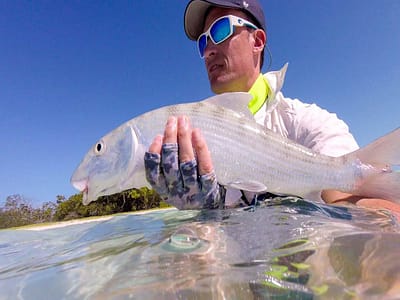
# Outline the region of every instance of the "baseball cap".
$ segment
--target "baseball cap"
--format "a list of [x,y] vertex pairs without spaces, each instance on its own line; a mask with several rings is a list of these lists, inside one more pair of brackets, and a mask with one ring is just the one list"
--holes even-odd
[[262,29],[266,31],[265,17],[262,8],[260,4],[257,0],[191,0],[186,7],[184,18],[184,26],[185,32],[189,39],[195,40],[199,37],[203,30],[205,18],[209,8],[213,6],[219,7],[232,8],[239,9],[251,15],[257,23],[255,25]]

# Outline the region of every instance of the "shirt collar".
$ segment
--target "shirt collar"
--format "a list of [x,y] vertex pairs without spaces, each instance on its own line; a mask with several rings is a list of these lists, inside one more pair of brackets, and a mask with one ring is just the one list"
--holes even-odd
[[252,114],[256,114],[258,110],[262,107],[266,100],[269,93],[270,89],[267,79],[261,74],[259,74],[259,75],[252,87],[250,88],[249,93],[253,96],[252,100],[248,103],[248,107]]

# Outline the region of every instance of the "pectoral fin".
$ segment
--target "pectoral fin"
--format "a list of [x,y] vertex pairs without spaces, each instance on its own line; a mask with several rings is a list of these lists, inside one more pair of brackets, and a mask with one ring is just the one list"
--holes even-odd
[[232,181],[234,182],[230,182],[226,185],[227,187],[251,192],[258,193],[266,192],[267,191],[267,187],[263,184],[259,182],[255,181]]

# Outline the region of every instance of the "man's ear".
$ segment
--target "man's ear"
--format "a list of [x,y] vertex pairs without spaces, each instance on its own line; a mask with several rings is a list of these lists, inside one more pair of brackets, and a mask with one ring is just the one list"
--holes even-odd
[[257,52],[262,52],[266,44],[267,39],[266,34],[262,29],[256,29],[254,32],[254,37],[255,41],[254,46],[254,50]]

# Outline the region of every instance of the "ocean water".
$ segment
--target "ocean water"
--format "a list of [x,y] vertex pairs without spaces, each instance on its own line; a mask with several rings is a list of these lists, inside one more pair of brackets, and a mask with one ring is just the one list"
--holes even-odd
[[365,209],[324,205],[293,198],[277,198],[258,207],[247,209],[235,209],[204,211],[180,211],[173,209],[154,211],[143,214],[124,214],[80,224],[74,224],[62,227],[37,227],[0,231],[0,299],[400,299],[400,245],[399,224],[388,212],[370,211]]

